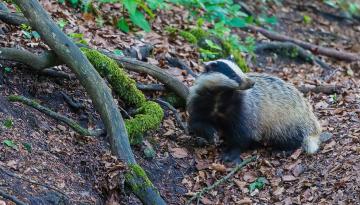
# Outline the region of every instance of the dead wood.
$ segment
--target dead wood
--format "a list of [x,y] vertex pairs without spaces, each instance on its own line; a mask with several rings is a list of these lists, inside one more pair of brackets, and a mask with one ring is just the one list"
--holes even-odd
[[343,88],[342,86],[332,85],[323,85],[313,86],[301,85],[303,86],[298,86],[297,89],[301,92],[305,94],[310,92],[317,93],[332,94],[337,93],[337,94],[341,93],[342,88]]
[[[124,122],[119,110],[112,96],[111,91],[99,74],[80,50],[60,29],[51,19],[51,18],[41,6],[37,0],[14,0],[28,20],[31,27],[39,33],[42,38],[55,53],[61,61],[67,64],[76,75],[82,85],[88,93],[101,117],[105,125],[110,142],[112,153],[132,167],[138,166],[132,152]],[[166,204],[156,189],[152,184],[147,183],[148,187],[143,188],[144,184],[147,178],[146,174],[140,176],[137,172],[128,173],[133,177],[127,181],[135,195],[137,195],[144,204]]]
[[1,196],[5,199],[7,199],[13,202],[17,205],[27,205],[25,202],[21,201],[16,197],[9,194],[8,194],[1,189],[0,190],[0,196]]
[[4,22],[5,23],[13,25],[18,26],[22,24],[28,24],[28,23],[27,19],[22,16],[22,15],[14,13],[10,13],[5,10],[0,10],[0,20]]
[[316,55],[318,54],[323,55],[341,60],[350,61],[358,61],[360,60],[360,56],[357,54],[348,52],[325,47],[316,45],[303,41],[286,36],[281,34],[266,30],[266,29],[257,26],[249,25],[244,28],[253,32],[257,32],[272,40],[280,41],[285,42],[291,42],[298,45],[303,48],[309,50],[314,54]]
[[[269,50],[273,51],[278,52],[281,54],[289,55],[291,57],[298,57],[304,60],[304,61],[313,63],[318,65],[324,69],[328,71],[332,70],[333,68],[321,60],[319,58],[308,52],[298,45],[291,42],[263,42],[255,46],[255,52],[259,52],[263,50]],[[288,53],[283,53],[284,51]]]
[[137,85],[136,85],[139,90],[146,91],[166,91],[166,87],[164,85],[160,84],[147,84],[137,83]]
[[199,76],[193,72],[186,64],[186,63],[176,57],[167,56],[165,57],[169,64],[174,67],[180,68],[181,70],[185,70],[187,73],[196,78],[197,77]]
[[189,133],[187,127],[183,122],[179,113],[171,104],[165,101],[158,99],[156,99],[155,102],[159,103],[161,105],[166,107],[172,111],[174,115],[177,122],[187,135]]
[[191,202],[197,199],[197,204],[199,204],[199,201],[202,195],[210,191],[218,186],[229,179],[246,165],[251,162],[255,160],[257,158],[254,156],[247,159],[246,159],[239,164],[234,167],[227,175],[218,180],[213,184],[207,187],[196,193],[193,197],[188,200],[186,204],[188,205],[192,203]]

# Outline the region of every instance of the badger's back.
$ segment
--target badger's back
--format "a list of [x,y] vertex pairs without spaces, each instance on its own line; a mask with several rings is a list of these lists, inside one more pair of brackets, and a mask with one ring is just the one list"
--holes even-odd
[[320,126],[312,110],[311,105],[307,102],[299,91],[292,85],[276,77],[264,74],[250,73],[247,76],[255,81],[255,86],[251,89],[248,90],[244,96],[243,105],[243,109],[249,109],[256,113],[258,122],[252,122],[257,125],[257,139],[276,147],[284,149],[288,148],[293,149],[302,144],[304,138],[314,135],[318,136],[321,131]]

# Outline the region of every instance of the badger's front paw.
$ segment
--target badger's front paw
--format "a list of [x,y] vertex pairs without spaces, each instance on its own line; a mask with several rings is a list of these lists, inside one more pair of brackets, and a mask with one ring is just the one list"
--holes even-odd
[[236,148],[226,148],[223,152],[222,157],[222,161],[227,162],[233,163],[235,164],[239,164],[243,161],[242,160],[240,156],[240,149]]

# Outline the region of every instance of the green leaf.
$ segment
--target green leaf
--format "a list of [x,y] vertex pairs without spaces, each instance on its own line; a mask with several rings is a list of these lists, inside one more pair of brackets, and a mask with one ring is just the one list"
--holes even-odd
[[6,138],[3,142],[4,145],[14,149],[17,150],[18,150],[17,145],[11,140],[7,139]]
[[12,68],[10,67],[5,67],[4,70],[5,73],[10,73],[12,70]]
[[149,24],[144,16],[140,11],[136,11],[135,14],[131,15],[130,13],[130,18],[133,23],[143,29],[144,31],[149,32],[151,31],[151,28]]
[[134,15],[136,13],[137,3],[135,0],[123,0],[123,3],[125,7],[128,11],[130,15]]
[[130,29],[129,28],[128,24],[124,18],[122,18],[117,22],[116,26],[117,28],[126,33],[128,33]]
[[25,37],[25,38],[30,39],[32,38],[32,34],[30,32],[22,30],[22,32]]
[[310,24],[312,20],[312,18],[310,16],[306,15],[304,15],[303,18],[305,24]]
[[3,122],[3,125],[7,128],[11,128],[13,125],[13,120],[9,118],[7,119]]
[[62,29],[64,29],[64,28],[68,23],[68,21],[63,19],[59,19],[61,20],[57,21],[58,26]]
[[38,32],[34,31],[31,32],[31,33],[33,37],[37,40],[39,40],[41,38]]
[[156,154],[156,153],[153,148],[149,147],[146,147],[144,150],[144,154],[146,158],[154,158]]
[[30,143],[22,143],[22,144],[27,151],[31,153],[32,151],[32,147]]
[[249,191],[252,192],[256,189],[260,190],[264,188],[266,183],[267,183],[267,182],[266,178],[262,177],[259,177],[259,178],[254,181],[254,182],[249,185]]
[[124,56],[123,51],[119,50],[120,49],[116,49],[112,52],[116,55],[119,56]]
[[277,22],[277,17],[276,16],[273,16],[269,17],[265,17],[265,19],[264,19],[266,23],[271,24],[276,24]]
[[76,8],[80,2],[78,1],[80,0],[67,0],[73,8]]
[[237,17],[233,18],[226,24],[232,27],[236,27],[240,28],[246,26],[246,20],[243,18],[242,18]]
[[77,33],[69,33],[71,34],[67,34],[72,38],[77,38],[82,39],[84,35],[85,34]]
[[64,4],[65,2],[65,0],[58,0],[59,5],[60,4]]
[[212,41],[208,39],[205,39],[205,43],[212,49],[221,51],[223,49],[221,47],[216,44]]

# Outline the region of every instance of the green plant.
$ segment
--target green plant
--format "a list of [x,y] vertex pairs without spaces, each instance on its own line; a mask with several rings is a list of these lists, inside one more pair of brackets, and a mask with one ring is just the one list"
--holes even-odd
[[20,27],[24,36],[24,37],[29,39],[33,38],[37,40],[40,39],[40,35],[35,31],[32,31],[32,30],[31,26],[30,26],[26,24],[21,24]]
[[5,119],[5,121],[3,123],[3,125],[7,128],[12,128],[14,123],[13,124],[13,120],[9,118]]
[[323,0],[324,3],[332,7],[340,9],[348,13],[349,15],[354,16],[359,16],[360,14],[360,5],[359,1],[355,0]]
[[5,139],[4,141],[3,139],[3,144],[8,147],[12,148],[16,150],[18,150],[18,149],[17,145],[12,141],[14,140]]
[[81,44],[88,45],[88,43],[84,38],[84,34],[78,33],[71,33],[67,35],[72,38],[75,42]]

